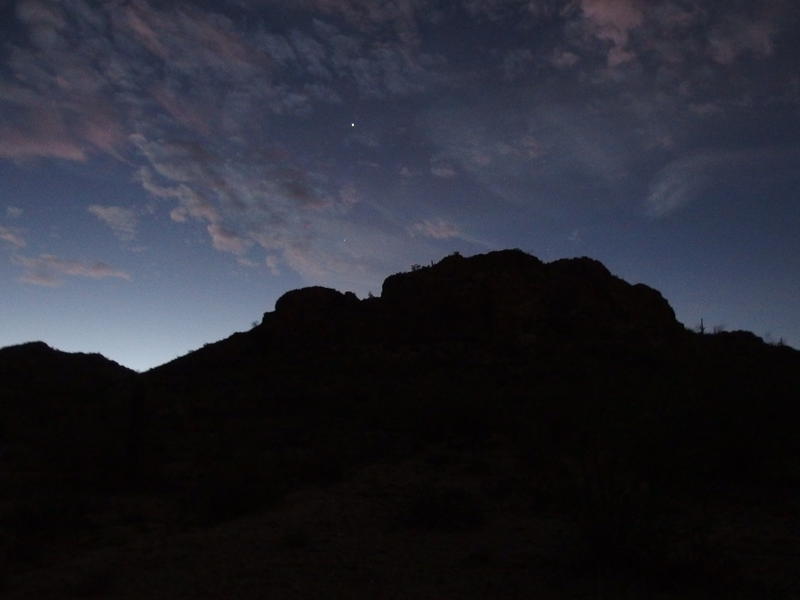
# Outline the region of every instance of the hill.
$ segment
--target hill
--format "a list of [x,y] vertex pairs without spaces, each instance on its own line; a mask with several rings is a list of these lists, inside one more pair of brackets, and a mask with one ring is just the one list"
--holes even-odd
[[2,416],[11,441],[4,456],[3,516],[8,597],[58,597],[59,581],[72,595],[206,597],[528,597],[534,588],[545,597],[707,597],[717,595],[752,598],[800,592],[790,557],[798,546],[797,523],[792,507],[800,481],[795,430],[800,388],[800,352],[767,344],[747,331],[704,335],[684,329],[658,291],[622,281],[589,257],[545,263],[516,249],[466,258],[457,255],[386,278],[380,297],[363,299],[319,286],[287,292],[251,331],[238,333],[142,374],[132,374],[97,356],[63,355],[37,344],[0,350],[0,375],[8,382]]

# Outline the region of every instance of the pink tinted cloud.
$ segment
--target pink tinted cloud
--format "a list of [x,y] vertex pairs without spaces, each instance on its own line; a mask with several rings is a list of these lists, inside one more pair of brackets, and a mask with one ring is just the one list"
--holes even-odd
[[34,94],[25,95],[24,108],[16,119],[13,125],[0,125],[0,158],[19,159],[44,158],[57,158],[76,161],[85,161],[86,153],[76,137],[65,124],[65,120],[57,109],[49,107]]
[[642,8],[637,0],[581,0],[581,6],[584,17],[591,23],[594,35],[599,39],[610,42],[612,45],[608,55],[608,66],[616,66],[632,59],[634,55],[627,47],[631,31],[641,25],[644,19]]
[[127,26],[134,32],[140,43],[153,54],[162,59],[167,59],[169,53],[167,48],[161,41],[158,35],[149,21],[152,16],[149,10],[146,11],[139,5],[128,7],[125,14]]
[[160,198],[169,198],[176,199],[179,205],[170,212],[170,218],[176,222],[186,222],[189,218],[214,223],[219,222],[220,216],[214,205],[185,184],[181,183],[173,186],[162,185],[156,182],[151,170],[145,167],[137,172],[136,178],[145,190],[154,196]]
[[38,89],[24,85],[0,85],[0,101],[4,100],[11,104],[14,117],[6,125],[0,126],[0,156],[15,159],[43,157],[82,161],[86,159],[88,151],[93,148],[112,154],[127,141],[123,122],[110,102],[101,96],[102,79],[98,74],[79,68],[55,66],[64,70],[61,74],[45,81],[39,81]]
[[140,3],[125,10],[124,25],[150,53],[163,60],[177,60],[185,66],[198,61],[219,69],[229,69],[238,66],[255,64],[266,66],[270,62],[267,56],[257,50],[235,31],[234,24],[228,19],[219,14],[211,14],[185,7],[177,11],[170,11],[165,19],[165,11],[154,8],[146,4]]
[[213,223],[217,223],[220,219],[219,213],[213,204],[202,197],[187,186],[182,184],[174,188],[169,188],[175,192],[170,195],[179,199],[179,206],[173,209],[170,213],[170,218],[176,222],[185,222],[190,218]]
[[641,8],[635,0],[581,0],[581,6],[585,17],[591,20],[600,28],[603,35],[615,42],[622,42],[626,40],[628,32],[642,23],[643,15]]
[[130,281],[131,277],[127,272],[117,269],[103,262],[86,263],[78,261],[66,260],[50,254],[43,254],[36,258],[19,256],[15,257],[14,261],[24,267],[25,271],[19,280],[29,284],[48,286],[56,286],[61,284],[63,276],[83,277],[96,279],[113,278],[118,278]]
[[210,134],[210,116],[200,109],[196,107],[189,101],[185,98],[179,98],[165,87],[162,86],[153,88],[151,92],[154,99],[177,121],[189,129],[205,135]]
[[215,23],[205,15],[193,12],[189,13],[181,12],[180,17],[182,28],[186,31],[191,33],[197,43],[227,63],[232,62],[248,63],[254,59],[254,50],[246,44],[238,34],[231,30],[228,21],[218,16]]
[[251,243],[233,231],[218,223],[212,223],[207,226],[208,233],[211,237],[214,248],[218,250],[238,255],[246,253]]
[[2,226],[0,226],[0,240],[1,240],[10,244],[16,248],[22,248],[26,246],[26,242],[18,230],[13,229]]
[[118,148],[122,147],[127,141],[127,136],[123,129],[122,124],[111,116],[100,112],[90,116],[84,122],[81,127],[80,136],[96,148],[110,154],[116,154]]
[[35,158],[56,158],[77,161],[84,161],[87,155],[77,142],[69,138],[61,131],[47,131],[46,126],[40,126],[32,131],[25,131],[18,128],[0,127],[0,158],[6,158],[16,160],[21,160]]

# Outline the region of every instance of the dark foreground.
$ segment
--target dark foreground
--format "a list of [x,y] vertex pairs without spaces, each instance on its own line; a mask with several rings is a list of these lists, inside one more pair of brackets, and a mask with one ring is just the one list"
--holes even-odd
[[0,350],[3,401],[0,416],[0,593],[3,598],[582,598],[791,598],[800,596],[800,521],[797,425],[800,390],[800,352],[767,344],[746,331],[703,335],[683,329],[658,291],[622,282],[589,258],[545,264],[516,250],[468,258],[450,256],[436,265],[387,278],[381,297],[363,300],[319,287],[287,293],[259,325],[144,374],[134,374],[96,355],[66,355],[38,343]]

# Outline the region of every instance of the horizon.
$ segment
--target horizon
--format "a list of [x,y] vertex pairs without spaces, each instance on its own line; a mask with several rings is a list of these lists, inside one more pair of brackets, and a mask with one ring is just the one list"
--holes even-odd
[[[36,344],[43,343],[52,350],[72,353],[99,354],[123,367],[130,369],[138,373],[143,373],[166,364],[201,349],[207,345],[222,341],[231,335],[238,333],[246,333],[261,324],[262,320],[253,320],[250,325],[249,329],[232,331],[218,339],[205,341],[202,345],[175,356],[161,363],[142,369],[135,369],[99,352],[83,350],[69,351],[55,347],[41,340],[32,340],[9,346],[1,346],[0,351],[5,348],[19,345]],[[708,335],[713,335],[724,332],[732,332],[745,331],[749,333],[755,333],[748,330],[744,330],[736,328],[730,328],[720,325],[712,327],[706,327],[701,319],[700,323],[694,327],[690,327],[680,321],[676,315],[676,321],[684,327],[697,333],[705,333]],[[771,339],[765,339],[757,334],[755,334],[763,343],[782,346],[791,348],[795,350],[800,350],[787,343],[783,338]],[[411,265],[409,270],[396,273],[397,274],[409,273],[419,269],[435,267],[439,261],[433,261],[428,265]],[[370,298],[381,298],[383,293],[373,294],[370,291],[367,296],[361,297],[355,296],[360,301]],[[544,265],[561,260],[569,260],[581,258],[592,258],[583,256],[581,257],[566,257],[549,261],[543,261]],[[275,311],[274,305],[271,311],[265,311],[264,315]],[[342,293],[349,292],[349,290],[336,290]],[[633,285],[639,282],[627,282],[628,284]],[[282,295],[294,290],[286,290]],[[611,277],[617,276],[612,272],[610,272]],[[462,255],[456,251],[452,254]],[[506,250],[520,250],[518,249],[503,249]],[[530,256],[534,256],[529,253],[525,253]],[[295,290],[300,289],[304,288],[295,288]],[[464,258],[471,258],[467,256]]]
[[685,327],[741,329],[800,348],[800,149],[800,42],[796,39],[800,10],[783,0],[719,5],[708,0],[461,0],[446,6],[432,0],[375,3],[370,0],[239,1],[207,2],[14,0],[0,7],[0,280],[0,347],[39,340],[64,351],[97,353],[141,372],[250,326],[286,291],[312,285],[376,296],[385,277],[458,251],[465,255],[516,247],[547,262],[563,257],[590,256],[629,283],[643,283],[661,292]]

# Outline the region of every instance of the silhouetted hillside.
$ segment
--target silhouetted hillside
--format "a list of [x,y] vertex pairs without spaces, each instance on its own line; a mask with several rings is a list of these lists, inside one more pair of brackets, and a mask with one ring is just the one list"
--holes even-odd
[[13,437],[14,432],[28,427],[20,427],[14,419],[23,417],[37,423],[41,429],[59,421],[58,416],[70,411],[83,411],[89,413],[107,402],[107,392],[114,388],[127,387],[136,373],[98,354],[70,353],[55,350],[40,341],[0,349],[0,380],[2,386],[3,412],[0,418]]
[[261,361],[275,351],[285,357],[287,352],[302,354],[379,346],[378,352],[395,353],[413,346],[416,352],[484,353],[489,352],[528,354],[595,346],[628,347],[632,352],[651,351],[684,335],[684,328],[676,321],[672,309],[658,292],[641,284],[631,285],[611,275],[602,264],[587,258],[562,260],[547,264],[516,249],[466,258],[453,254],[437,264],[386,278],[381,297],[359,300],[352,294],[319,287],[289,291],[277,301],[275,313],[265,313],[261,325],[249,332],[237,334],[151,371],[145,377],[155,380],[203,364],[209,366],[234,365],[236,369],[260,368]]
[[[345,555],[357,561],[360,543],[403,546],[388,564],[362,550],[363,574],[325,580],[343,597],[388,597],[397,584],[403,597],[529,597],[530,590],[550,588],[552,597],[577,597],[602,584],[630,597],[777,596],[800,587],[783,554],[764,553],[776,513],[783,514],[800,485],[796,428],[800,387],[800,352],[769,345],[747,331],[702,335],[685,329],[657,290],[623,281],[589,257],[545,263],[516,249],[466,258],[457,255],[386,278],[380,297],[363,299],[319,286],[287,292],[251,331],[238,333],[143,374],[133,374],[96,355],[65,355],[38,343],[0,350],[5,399],[2,415],[10,441],[1,460],[5,469],[4,526],[12,548],[34,538],[36,550],[10,552],[10,590],[26,590],[24,571],[62,562],[76,528],[122,532],[123,544],[145,543],[157,531],[178,545],[187,533],[228,545],[235,539],[268,564],[307,564],[326,556],[323,572]],[[164,554],[159,565],[135,560],[96,586],[98,596],[133,597],[143,571],[159,571],[169,582],[171,569],[182,569]],[[251,595],[270,593],[276,597],[330,597],[302,568],[280,567],[290,582],[306,591],[285,595],[262,575],[256,575]],[[219,557],[211,568],[200,549],[188,556],[193,577],[207,577],[207,585],[243,577],[241,564]],[[442,552],[429,560],[464,584],[451,584],[408,562],[434,546]],[[270,544],[210,527],[247,518]],[[314,519],[335,504],[336,536]],[[57,503],[29,504],[43,490],[60,499]],[[749,525],[727,523],[729,515],[746,515]],[[444,565],[445,556],[458,556],[472,546],[461,562]],[[514,552],[525,560],[524,570],[512,570]],[[761,558],[741,562],[755,543]],[[474,578],[483,576],[495,586],[490,594]],[[178,581],[163,587],[192,596]],[[798,519],[782,516],[781,527],[794,527]],[[238,595],[224,585],[218,597]],[[288,531],[273,523],[294,522]]]
[[110,448],[118,444],[120,429],[128,426],[128,408],[121,401],[131,388],[136,373],[98,354],[70,353],[55,350],[40,341],[0,349],[0,380],[2,387],[2,413],[0,417],[2,458],[18,467],[24,467],[33,479],[36,473],[49,480],[65,477],[83,478],[89,471],[104,478],[108,475],[95,473],[103,462],[110,472],[119,468],[114,462],[118,456]]
[[43,342],[32,342],[13,346],[0,348],[0,374],[5,386],[11,385],[18,387],[56,385],[68,388],[85,386],[90,384],[99,385],[117,381],[130,375],[132,371],[98,354],[68,353],[53,349]]

